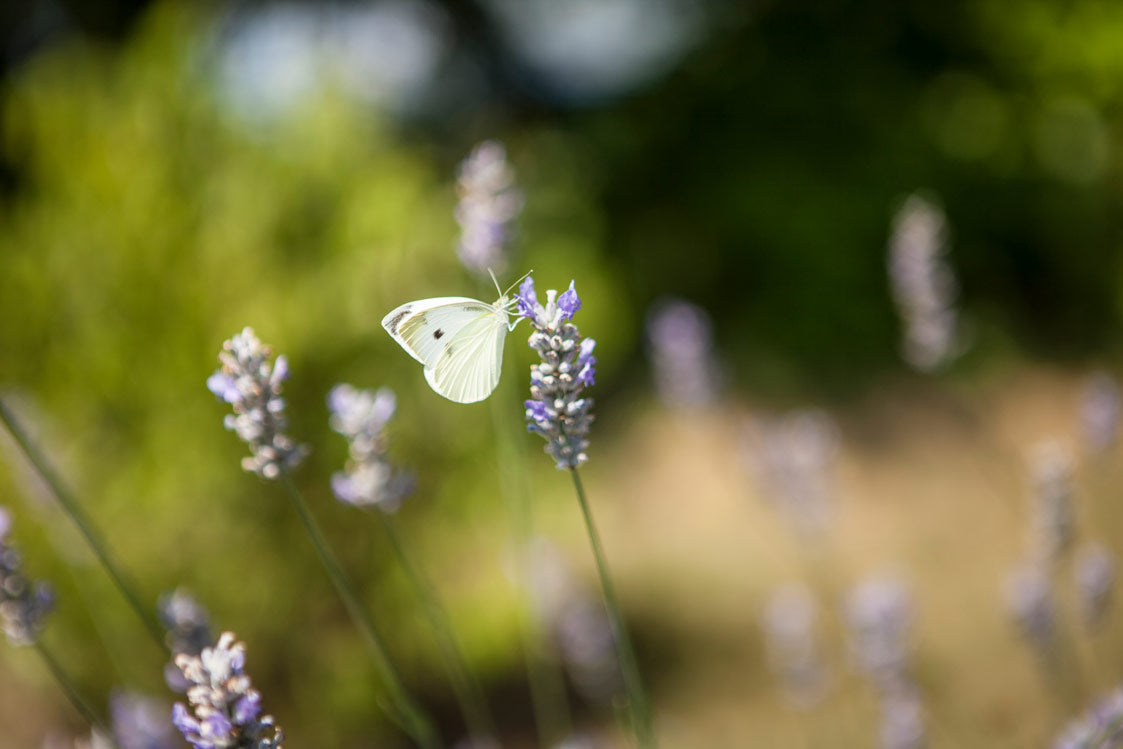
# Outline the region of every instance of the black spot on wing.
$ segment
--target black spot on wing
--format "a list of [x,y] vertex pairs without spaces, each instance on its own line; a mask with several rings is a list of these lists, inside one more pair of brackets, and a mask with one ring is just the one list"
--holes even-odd
[[437,329],[434,333],[433,335],[434,339],[438,340],[444,335],[444,331],[440,329]]

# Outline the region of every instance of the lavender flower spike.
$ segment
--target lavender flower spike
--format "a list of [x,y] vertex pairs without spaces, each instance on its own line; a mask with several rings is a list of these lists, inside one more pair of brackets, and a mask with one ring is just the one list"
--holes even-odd
[[18,552],[9,544],[7,536],[11,526],[10,515],[0,506],[0,626],[12,646],[24,646],[34,644],[45,624],[46,618],[53,608],[54,596],[50,587],[44,583],[31,584],[21,572],[22,560]]
[[115,690],[110,699],[110,715],[113,734],[119,749],[173,749],[178,746],[183,746],[176,740],[172,726],[167,719],[167,707],[160,700],[148,697],[135,692]]
[[219,357],[222,367],[207,380],[207,386],[218,398],[230,404],[235,412],[224,417],[224,425],[250,446],[252,456],[242,460],[243,468],[272,481],[297,465],[307,453],[307,447],[296,443],[282,432],[286,427],[285,404],[281,396],[281,383],[289,376],[285,356],[279,356],[270,364],[271,349],[259,342],[251,328],[247,327],[225,343]]
[[[213,641],[207,611],[188,593],[182,589],[177,589],[173,593],[162,595],[158,603],[158,617],[167,634],[165,640],[173,656],[181,654],[196,656]],[[173,662],[165,665],[165,681],[172,690],[181,693],[186,692],[190,685]]]
[[234,642],[234,633],[223,633],[215,646],[206,648],[197,656],[179,654],[175,662],[191,685],[186,695],[191,708],[177,702],[172,709],[172,723],[195,749],[281,749],[284,734],[270,715],[261,716],[261,695],[252,687],[249,676],[244,673],[245,649],[243,644]]
[[360,507],[377,506],[388,512],[396,510],[402,499],[411,491],[413,481],[409,476],[395,471],[386,457],[387,445],[384,431],[395,411],[396,400],[393,392],[386,387],[375,391],[359,390],[347,384],[334,386],[328,397],[332,428],[349,441],[349,459],[344,472],[338,472],[332,475],[332,489],[339,500]]
[[547,302],[544,306],[538,302],[532,277],[527,277],[520,287],[517,302],[517,314],[528,319],[533,328],[528,345],[539,354],[542,362],[531,367],[531,399],[525,401],[528,430],[542,436],[547,442],[545,450],[556,462],[557,469],[574,469],[586,461],[587,433],[593,418],[591,413],[592,399],[581,396],[584,388],[594,384],[596,359],[593,355],[594,339],[582,339],[578,330],[570,321],[581,306],[574,282],[559,296],[555,290],[546,291]]
[[524,195],[514,187],[514,175],[506,159],[506,152],[502,144],[496,141],[486,141],[476,146],[460,166],[458,184],[460,199],[454,214],[462,232],[457,253],[464,266],[471,271],[485,277],[489,269],[500,273],[506,265],[504,250],[509,237],[510,224],[522,210]]

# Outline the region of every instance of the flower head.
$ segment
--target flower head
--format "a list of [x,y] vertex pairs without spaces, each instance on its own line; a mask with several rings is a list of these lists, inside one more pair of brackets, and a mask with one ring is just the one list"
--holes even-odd
[[540,355],[541,362],[532,366],[530,393],[532,397],[524,402],[529,431],[539,434],[547,441],[546,452],[553,457],[559,469],[575,468],[586,461],[587,433],[593,418],[591,413],[592,399],[582,397],[583,389],[595,383],[595,340],[582,338],[576,326],[569,321],[582,306],[573,282],[560,296],[553,289],[546,291],[546,305],[539,304],[532,277],[528,277],[520,287],[517,302],[517,313],[529,320],[533,329],[527,344]]
[[1007,602],[1012,617],[1025,636],[1038,652],[1045,652],[1053,646],[1056,629],[1056,612],[1051,582],[1048,575],[1035,564],[1028,564],[1015,570],[1010,576],[1007,583]]
[[1112,589],[1115,579],[1115,562],[1110,552],[1103,545],[1094,544],[1083,547],[1077,555],[1074,571],[1084,623],[1091,629],[1101,623],[1110,607]]
[[1121,398],[1119,386],[1114,377],[1106,372],[1100,371],[1092,375],[1086,384],[1080,409],[1080,417],[1084,440],[1094,453],[1103,453],[1115,444],[1118,432],[1121,407]]
[[[188,593],[181,588],[170,594],[163,594],[158,603],[158,617],[166,632],[166,641],[173,656],[178,654],[197,655],[213,641],[207,611]],[[185,692],[189,686],[178,667],[173,663],[168,663],[165,669],[165,680],[174,691]]]
[[455,217],[461,228],[461,237],[456,251],[463,265],[474,273],[485,276],[489,269],[500,272],[505,268],[506,260],[504,250],[510,235],[510,225],[520,212],[523,205],[523,195],[514,186],[514,175],[507,161],[505,147],[497,141],[486,141],[476,146],[460,166],[458,184],[460,199],[455,211]]
[[349,459],[344,472],[337,472],[332,477],[332,489],[339,500],[358,506],[377,506],[386,511],[394,511],[412,488],[412,478],[395,470],[387,460],[385,428],[395,412],[396,400],[392,391],[385,387],[376,391],[360,390],[346,384],[340,384],[333,388],[328,397],[332,428],[349,441]]
[[710,318],[701,308],[684,300],[672,299],[656,303],[648,313],[646,328],[649,352],[658,396],[666,404],[673,407],[699,407],[711,403],[717,395],[717,369],[714,359]]
[[910,642],[908,637],[912,619],[912,606],[907,588],[895,579],[873,579],[860,584],[848,596],[846,607],[847,619],[850,626],[852,648],[858,665],[887,692],[904,681],[908,670]]
[[269,715],[261,716],[260,694],[252,687],[249,676],[244,673],[245,649],[243,643],[235,643],[233,633],[225,632],[213,647],[204,648],[198,656],[179,654],[175,662],[191,685],[186,694],[190,708],[177,702],[172,709],[172,723],[195,749],[280,749],[284,734]]
[[933,371],[948,363],[959,351],[956,308],[957,282],[945,258],[947,250],[947,224],[945,214],[936,204],[920,195],[911,195],[896,214],[889,246],[888,268],[892,292],[904,326],[903,356],[912,367],[923,372]]
[[1106,749],[1119,746],[1123,741],[1123,689],[1116,689],[1101,700],[1079,720],[1068,725],[1052,746],[1056,749]]
[[285,403],[281,396],[282,382],[289,376],[286,358],[278,355],[274,363],[270,363],[271,349],[260,342],[247,326],[243,331],[224,343],[219,359],[222,367],[207,379],[207,387],[220,399],[231,405],[234,413],[226,416],[223,422],[226,428],[235,432],[250,447],[252,455],[242,461],[243,468],[271,480],[299,464],[307,452],[306,446],[297,444],[282,432],[286,428]]
[[1043,442],[1035,449],[1030,462],[1031,499],[1033,503],[1033,520],[1037,550],[1048,560],[1057,561],[1072,544],[1075,537],[1074,496],[1075,484],[1073,458],[1071,454],[1055,442]]
[[110,698],[110,714],[112,730],[118,749],[170,749],[181,745],[175,739],[172,725],[168,722],[166,705],[160,701],[137,693],[125,691],[115,691]]
[[816,634],[816,604],[809,591],[803,586],[787,585],[774,592],[766,603],[762,619],[769,665],[781,682],[788,697],[799,707],[811,707],[823,696],[826,686],[826,675]]
[[33,585],[23,576],[21,555],[7,542],[12,520],[5,509],[0,508],[0,625],[12,646],[23,646],[33,644],[37,639],[54,605],[54,593],[48,584],[40,582]]

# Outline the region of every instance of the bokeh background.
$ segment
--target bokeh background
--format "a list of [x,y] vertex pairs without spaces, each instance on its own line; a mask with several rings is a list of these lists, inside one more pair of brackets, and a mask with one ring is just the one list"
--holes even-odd
[[[568,736],[537,730],[528,692],[505,473],[528,471],[534,532],[553,583],[535,582],[547,657],[567,685],[558,723],[597,747],[629,745],[613,709],[613,665],[597,661],[598,586],[571,486],[520,423],[529,352],[523,326],[510,336],[498,409],[441,400],[379,324],[386,311],[411,298],[494,293],[457,262],[457,165],[480,140],[501,140],[526,203],[513,232],[506,283],[532,267],[539,289],[576,285],[584,304],[576,322],[598,341],[599,371],[587,483],[654,705],[665,747],[879,746],[885,708],[848,645],[846,595],[864,579],[898,579],[911,595],[907,655],[930,746],[1042,747],[1121,676],[1119,618],[1083,628],[1073,573],[1082,543],[1123,550],[1117,494],[1123,472],[1116,445],[1087,442],[1080,421],[1093,371],[1109,376],[1119,361],[1123,307],[1123,7],[1102,0],[737,2],[656,0],[376,0],[366,3],[31,2],[4,5],[0,19],[0,384],[148,599],[183,585],[249,647],[249,670],[293,746],[394,747],[408,744],[375,706],[381,695],[359,640],[278,488],[240,470],[244,446],[221,426],[225,409],[204,386],[223,341],[246,325],[290,360],[290,431],[313,450],[294,476],[364,594],[407,680],[454,743],[464,730],[420,610],[374,519],[333,499],[328,480],[346,458],[346,443],[329,429],[324,397],[336,382],[396,390],[391,456],[417,476],[417,490],[396,515],[404,536],[441,595],[508,747],[555,745]],[[160,653],[145,640],[113,585],[13,446],[5,441],[0,490],[29,573],[58,587],[58,609],[44,637],[97,704],[122,686],[170,701]],[[944,305],[956,313],[954,345],[936,367],[910,367],[887,261],[895,225],[914,193],[943,221]],[[1048,569],[1055,589],[1054,643],[1042,654],[1010,618],[1009,575],[1034,549],[1034,472],[1044,443],[1067,458],[1074,541]],[[30,650],[0,648],[0,745],[20,748],[68,741],[85,730]],[[767,601],[793,582],[816,604],[817,690],[791,698],[767,644]],[[648,331],[653,314],[686,299],[686,367],[702,366],[701,390],[674,391],[675,353]],[[809,529],[791,521],[785,490],[767,477],[777,463],[825,507]],[[511,431],[516,451],[497,451],[496,427]],[[541,603],[560,587],[570,598]]]

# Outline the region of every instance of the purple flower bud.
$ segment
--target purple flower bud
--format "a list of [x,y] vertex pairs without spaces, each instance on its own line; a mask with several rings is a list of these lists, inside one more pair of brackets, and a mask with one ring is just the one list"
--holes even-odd
[[567,321],[573,318],[576,312],[581,309],[581,302],[575,290],[575,281],[571,279],[571,284],[568,290],[564,291],[558,298],[557,303],[558,307],[562,314],[562,318]]
[[208,378],[206,383],[209,390],[226,403],[233,404],[241,401],[242,396],[236,385],[235,380],[228,375],[220,371],[217,371]]
[[172,710],[172,720],[173,724],[185,737],[191,734],[198,734],[201,730],[201,724],[191,716],[183,703],[174,703]]
[[240,723],[247,723],[257,718],[261,711],[260,696],[256,691],[251,691],[242,697],[235,703],[234,710],[234,721]]
[[539,306],[535,290],[533,278],[529,276],[520,284],[517,300],[517,311],[520,316],[530,319],[534,319],[536,310]]
[[546,404],[540,401],[534,400],[526,400],[524,404],[526,411],[527,418],[530,418],[539,423],[547,422],[550,418]]

